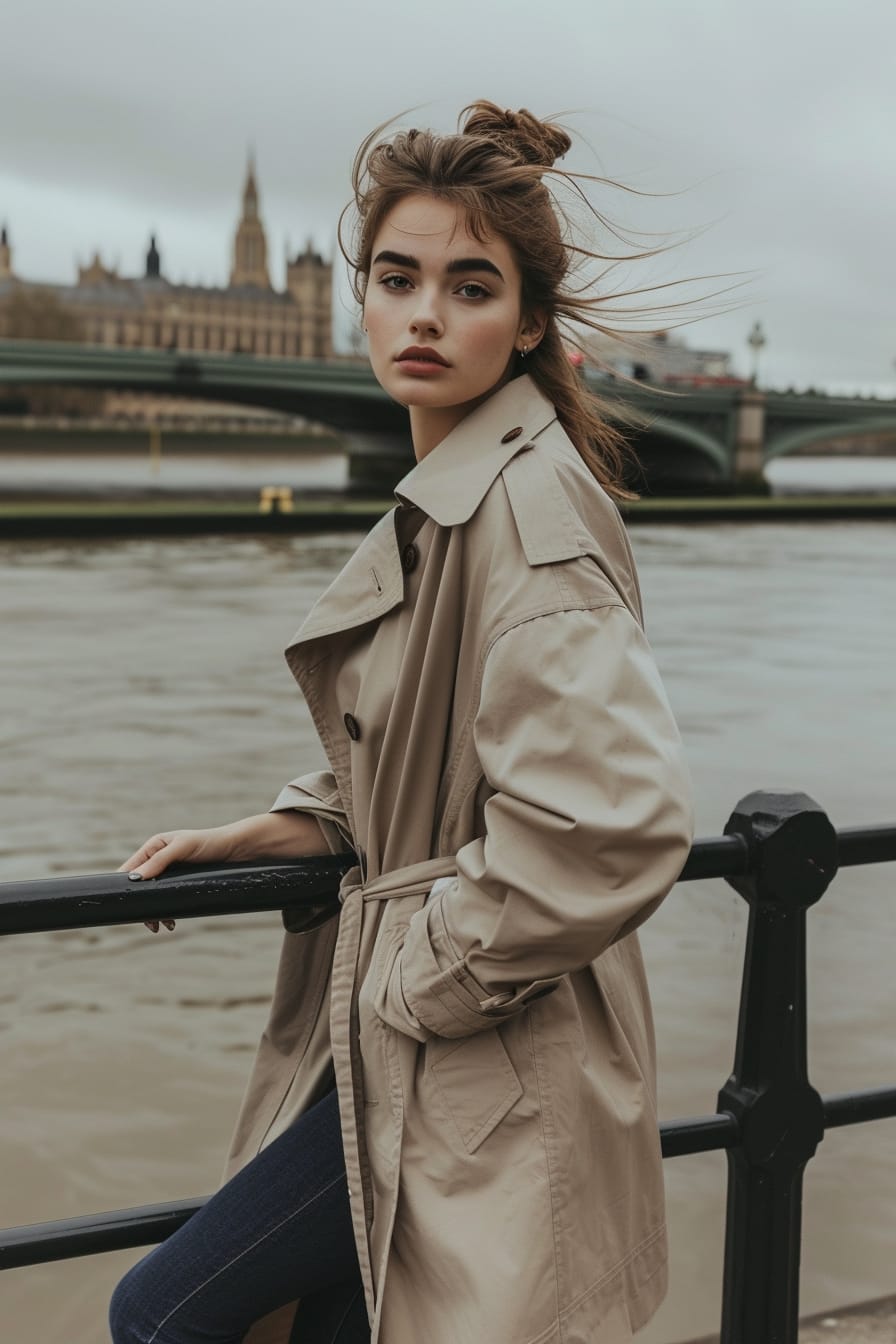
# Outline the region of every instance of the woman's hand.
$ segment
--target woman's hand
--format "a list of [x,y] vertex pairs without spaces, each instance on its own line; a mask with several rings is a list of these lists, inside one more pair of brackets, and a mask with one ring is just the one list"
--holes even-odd
[[[155,878],[173,863],[184,862],[204,863],[304,857],[328,852],[320,828],[312,816],[292,810],[260,814],[218,827],[199,830],[174,830],[153,835],[122,864],[117,871],[126,872],[135,878]],[[159,920],[145,921],[151,931],[158,932]],[[176,925],[172,918],[161,920],[170,931]]]

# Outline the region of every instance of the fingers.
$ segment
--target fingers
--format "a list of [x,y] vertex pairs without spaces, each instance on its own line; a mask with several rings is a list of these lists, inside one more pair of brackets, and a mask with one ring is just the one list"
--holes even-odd
[[177,857],[173,851],[174,833],[160,833],[151,837],[120,866],[118,872],[138,873],[140,877],[155,877]]
[[[175,834],[164,833],[153,836],[121,865],[117,871],[128,873],[130,878],[134,881],[156,877],[178,858],[178,847]],[[160,920],[154,919],[144,922],[146,928],[155,933],[159,932]],[[175,920],[164,917],[161,921],[170,932],[175,928]]]
[[[159,929],[159,920],[151,920],[149,921],[144,921],[145,927],[154,933],[158,933]],[[174,930],[176,922],[172,919],[165,918],[160,921],[170,931]]]
[[179,857],[178,846],[165,838],[160,837],[158,843],[151,848],[152,842],[148,842],[148,855],[132,870],[132,874],[138,874],[143,878],[148,879],[158,877]]

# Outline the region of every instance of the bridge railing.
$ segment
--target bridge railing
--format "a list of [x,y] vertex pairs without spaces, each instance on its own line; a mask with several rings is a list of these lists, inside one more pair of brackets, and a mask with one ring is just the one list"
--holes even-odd
[[[721,836],[695,841],[680,880],[725,878],[750,905],[733,1069],[711,1114],[662,1122],[659,1129],[664,1158],[722,1149],[728,1154],[728,1183],[720,1342],[724,1344],[797,1344],[803,1172],[828,1128],[896,1116],[896,1086],[821,1097],[807,1078],[806,911],[821,898],[840,867],[896,861],[896,825],[835,829],[822,809],[805,794],[755,792],[738,802]],[[177,919],[269,910],[290,911],[311,927],[338,913],[337,884],[354,856],[338,856],[291,863],[227,865],[213,869],[181,864],[156,880],[136,884],[120,873],[0,885],[0,934],[12,934],[138,922],[177,914]],[[108,1212],[0,1231],[0,1268],[5,1269],[157,1243],[181,1227],[205,1200],[193,1199]]]

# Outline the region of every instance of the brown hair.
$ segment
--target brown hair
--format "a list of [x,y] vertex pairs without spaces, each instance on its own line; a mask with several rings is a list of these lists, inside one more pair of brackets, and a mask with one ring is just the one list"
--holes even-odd
[[[579,183],[583,181],[622,186],[607,179],[559,170],[552,165],[572,147],[567,131],[556,122],[540,120],[526,110],[506,111],[482,99],[462,110],[459,133],[448,136],[417,129],[396,132],[388,139],[378,140],[388,123],[377,128],[361,143],[351,172],[354,198],[340,216],[339,245],[352,269],[354,296],[363,305],[374,239],[386,215],[403,197],[420,191],[455,203],[465,211],[469,231],[479,240],[496,233],[510,245],[522,275],[522,312],[546,314],[547,324],[542,340],[520,365],[554,405],[563,428],[598,481],[618,500],[638,497],[623,483],[627,464],[635,462],[625,434],[609,422],[600,399],[590,391],[572,365],[561,334],[561,324],[579,323],[619,340],[621,334],[600,320],[601,299],[588,281],[578,289],[571,284],[578,266],[590,259],[635,260],[667,250],[663,246],[618,259],[576,244],[571,219],[542,179],[562,180],[600,223],[621,236],[591,204]],[[357,215],[352,246],[343,243],[343,222],[353,203]],[[613,418],[643,425],[636,411],[616,405]],[[660,311],[661,305],[624,311],[625,315]],[[578,339],[566,329],[566,342],[580,348]],[[626,297],[645,291],[631,290],[612,298]]]

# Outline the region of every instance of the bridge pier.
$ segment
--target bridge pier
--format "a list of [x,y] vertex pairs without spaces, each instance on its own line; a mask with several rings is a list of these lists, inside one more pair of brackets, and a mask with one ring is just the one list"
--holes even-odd
[[743,388],[740,393],[736,410],[734,428],[735,432],[733,474],[735,486],[739,493],[769,494],[769,486],[764,474],[765,422],[766,394],[755,386]]
[[390,498],[396,484],[416,464],[409,430],[358,431],[353,429],[341,431],[349,461],[348,476],[348,488],[351,493],[368,497]]

